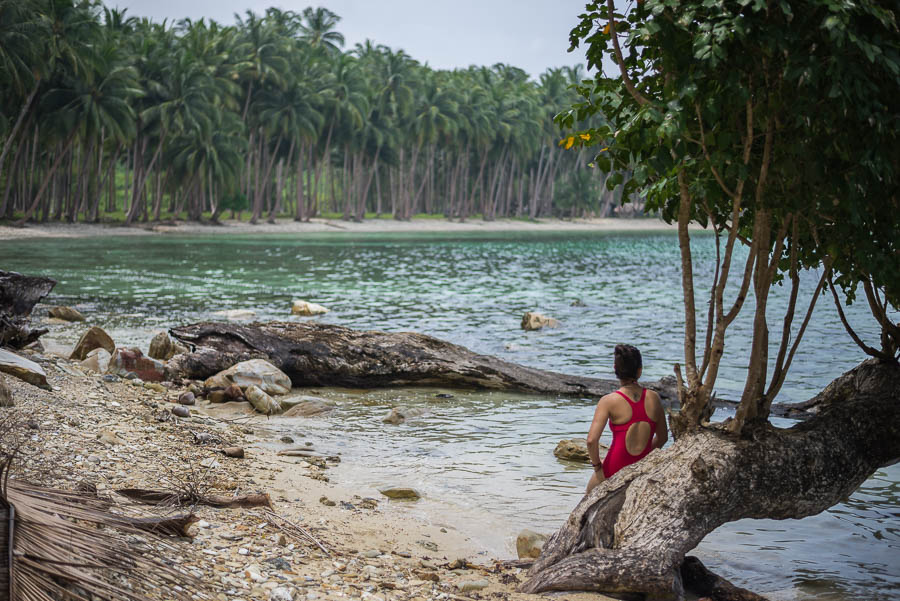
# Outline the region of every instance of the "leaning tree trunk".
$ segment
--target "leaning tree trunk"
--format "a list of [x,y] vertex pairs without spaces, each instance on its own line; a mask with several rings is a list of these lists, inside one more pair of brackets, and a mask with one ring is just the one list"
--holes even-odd
[[[373,331],[359,331],[339,326],[307,322],[272,322],[246,325],[219,323],[200,323],[171,329],[170,334],[180,341],[199,348],[195,352],[177,356],[169,362],[172,377],[205,378],[241,360],[255,357],[266,358],[289,376],[295,386],[347,386],[351,387],[438,386],[507,390],[597,397],[610,393],[620,385],[617,381],[566,375],[522,366],[490,356],[477,354],[463,347],[418,333],[388,333]],[[667,400],[674,396],[671,389],[661,384],[650,384]]]
[[39,329],[32,330],[29,325],[31,311],[35,305],[49,293],[56,284],[55,280],[44,277],[25,276],[15,272],[0,271],[0,345],[17,349],[22,348],[33,342],[49,330]]
[[605,592],[638,592],[665,598],[682,598],[684,588],[680,569],[687,553],[699,544],[706,535],[724,523],[746,518],[796,519],[816,514],[845,499],[878,468],[900,460],[900,368],[896,363],[864,362],[832,383],[821,393],[818,414],[790,429],[777,429],[768,424],[737,438],[720,427],[708,427],[684,436],[670,447],[618,472],[584,497],[558,532],[547,543],[520,590],[527,592],[586,590]]

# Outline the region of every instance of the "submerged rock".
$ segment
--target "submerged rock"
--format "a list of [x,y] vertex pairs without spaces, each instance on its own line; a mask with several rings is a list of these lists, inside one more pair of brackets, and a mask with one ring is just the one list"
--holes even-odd
[[420,408],[398,407],[394,407],[387,416],[382,419],[383,423],[396,424],[404,423],[407,419],[418,417],[424,414],[427,410]]
[[33,385],[49,390],[51,389],[46,374],[39,364],[36,363],[4,349],[0,349],[0,371],[22,380]]
[[526,312],[523,316],[521,323],[521,329],[528,331],[538,330],[545,327],[552,328],[560,327],[560,322],[552,317],[548,317],[536,312]]
[[[332,403],[324,399],[320,399],[313,397],[305,397],[310,400],[304,400],[294,405],[284,412],[283,417],[309,417],[323,414],[332,411],[336,406]],[[284,405],[282,399],[282,406]]]
[[548,537],[528,529],[524,529],[517,535],[516,544],[518,559],[539,558],[544,543],[548,540]]
[[291,386],[290,378],[280,370],[269,362],[262,359],[253,359],[235,364],[227,369],[220,372],[206,380],[205,384],[206,388],[221,388],[225,389],[234,384],[245,390],[250,386],[255,386],[268,394],[282,395],[290,392]]
[[244,392],[247,399],[258,412],[268,415],[276,414],[281,412],[281,405],[264,391],[255,385],[249,385]]
[[292,304],[291,313],[295,315],[310,316],[318,315],[328,313],[329,309],[324,306],[302,300],[294,300]]
[[48,313],[51,318],[58,319],[69,322],[76,322],[85,321],[85,317],[78,311],[72,307],[64,306],[56,306],[50,308]]
[[131,372],[143,381],[158,382],[165,380],[165,364],[160,361],[144,356],[141,350],[136,348],[117,348],[111,356],[107,372],[125,377]]
[[590,462],[586,441],[583,439],[564,439],[559,442],[554,450],[554,454],[557,458],[567,460],[581,462]]
[[388,498],[400,500],[417,500],[421,498],[421,494],[415,489],[407,487],[385,487],[378,489],[380,493]]
[[99,373],[105,373],[108,369],[111,357],[111,354],[104,348],[95,348],[89,352],[84,360],[79,363],[83,368]]
[[83,334],[78,341],[69,357],[73,361],[82,361],[86,359],[89,353],[95,349],[101,348],[111,354],[115,351],[116,345],[112,338],[101,328],[97,326],[93,326]]
[[170,335],[166,332],[159,332],[151,339],[148,355],[150,358],[166,361],[178,354],[189,352],[188,348],[172,339]]

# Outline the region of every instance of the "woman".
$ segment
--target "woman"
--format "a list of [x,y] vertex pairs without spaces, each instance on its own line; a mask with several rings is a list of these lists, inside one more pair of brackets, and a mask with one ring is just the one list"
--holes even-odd
[[[599,399],[587,439],[588,451],[594,470],[587,487],[587,492],[622,468],[640,460],[656,448],[661,448],[667,440],[667,428],[665,416],[658,394],[639,385],[638,381],[642,373],[642,358],[639,350],[633,346],[619,344],[614,349],[614,371],[620,382],[620,389]],[[605,458],[601,464],[599,456],[599,439],[608,421],[613,434],[613,441]]]

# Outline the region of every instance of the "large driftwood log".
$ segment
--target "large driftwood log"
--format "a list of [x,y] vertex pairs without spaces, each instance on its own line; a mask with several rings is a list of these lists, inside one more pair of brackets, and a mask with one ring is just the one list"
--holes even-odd
[[[388,333],[373,331],[359,331],[339,326],[305,322],[272,322],[246,325],[219,323],[201,323],[170,329],[171,335],[179,341],[198,347],[198,351],[180,359],[178,364],[182,377],[199,379],[214,375],[229,360],[257,357],[265,357],[289,376],[295,386],[346,386],[350,387],[433,386],[523,391],[574,396],[601,396],[618,389],[618,381],[566,375],[527,367],[504,361],[492,356],[476,354],[463,347],[418,333]],[[213,349],[228,360],[218,362]]]
[[0,270],[0,346],[10,347],[15,349],[19,349],[32,343],[49,330],[39,329],[32,330],[29,325],[30,314],[34,306],[50,292],[55,285],[57,281],[44,277],[25,276],[19,273]]
[[653,452],[643,460],[624,469],[583,497],[562,528],[549,539],[521,589],[529,593],[558,590],[590,590],[604,592],[639,592],[666,598],[683,597],[683,582],[680,569],[685,557],[707,534],[724,523],[745,518],[790,519],[814,515],[843,500],[877,469],[900,459],[900,366],[869,360],[840,377],[826,388],[816,416],[789,429],[777,429],[767,424],[736,438],[719,427],[709,427],[684,436],[667,449]]

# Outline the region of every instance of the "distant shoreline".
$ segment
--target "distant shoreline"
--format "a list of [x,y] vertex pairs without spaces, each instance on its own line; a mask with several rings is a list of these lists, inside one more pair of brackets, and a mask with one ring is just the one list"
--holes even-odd
[[614,232],[645,231],[675,231],[676,227],[656,218],[641,218],[633,219],[615,218],[563,220],[554,218],[531,221],[512,219],[499,219],[492,221],[473,219],[462,222],[433,218],[421,218],[408,221],[398,221],[391,219],[375,219],[358,222],[318,218],[305,222],[297,222],[290,219],[279,219],[274,224],[262,221],[255,225],[233,220],[224,220],[218,225],[194,222],[161,222],[126,226],[115,224],[59,223],[30,224],[22,229],[0,224],[0,241],[43,238],[79,238],[109,235],[114,236],[176,234],[203,235],[234,235],[257,234],[285,235],[309,233],[443,233],[466,232],[504,232],[607,231]]

